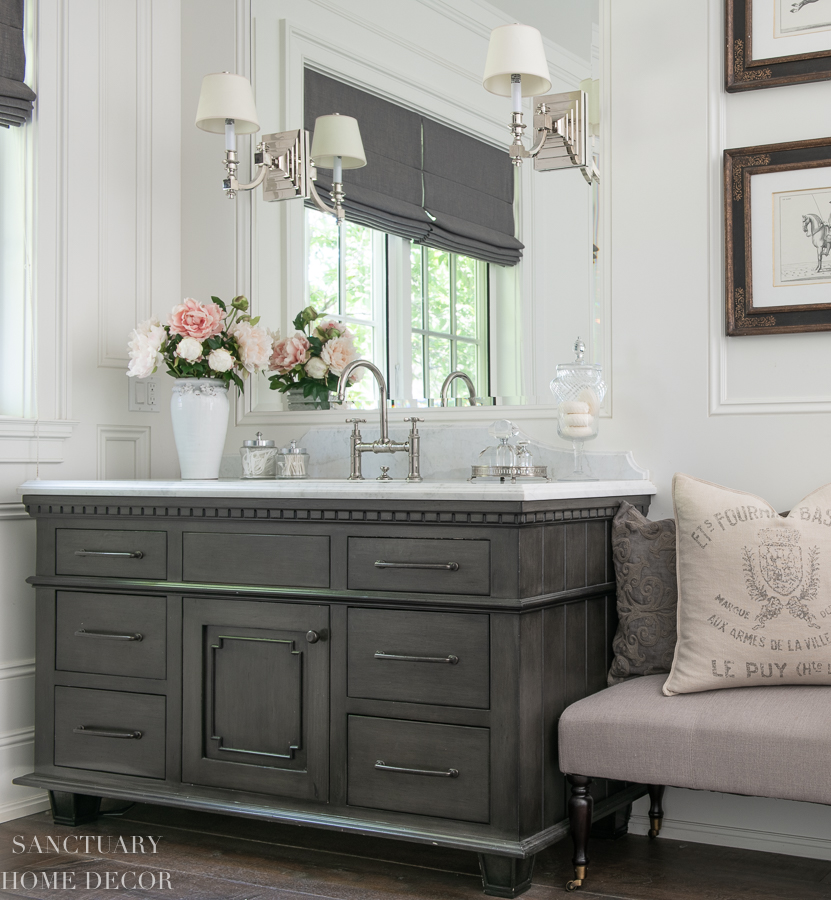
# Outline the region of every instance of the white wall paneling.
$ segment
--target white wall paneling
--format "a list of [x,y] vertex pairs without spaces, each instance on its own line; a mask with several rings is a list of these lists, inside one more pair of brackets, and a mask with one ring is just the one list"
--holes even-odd
[[105,480],[150,479],[150,426],[131,427],[98,425],[98,449],[97,478]]

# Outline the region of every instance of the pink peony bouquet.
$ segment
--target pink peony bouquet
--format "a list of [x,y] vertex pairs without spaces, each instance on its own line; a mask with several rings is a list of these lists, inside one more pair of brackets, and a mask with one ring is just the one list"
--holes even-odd
[[[322,317],[313,307],[308,306],[298,314],[293,323],[297,333],[289,337],[275,341],[269,367],[271,389],[284,393],[296,385],[302,386],[304,397],[327,401],[330,392],[336,391],[341,373],[348,364],[360,355],[354,344],[354,335],[344,323],[328,319],[317,325],[313,324]],[[360,380],[361,369],[350,378],[350,384]]]
[[148,319],[130,333],[128,347],[130,360],[127,375],[131,377],[146,377],[155,372],[160,365],[165,365],[168,373],[175,378],[214,378],[233,383],[242,391],[244,378],[249,374],[267,370],[272,355],[274,336],[258,325],[259,317],[253,318],[247,314],[249,303],[244,296],[233,298],[229,311],[219,297],[211,297],[212,303],[202,304],[189,297],[173,309],[165,326],[155,318]]

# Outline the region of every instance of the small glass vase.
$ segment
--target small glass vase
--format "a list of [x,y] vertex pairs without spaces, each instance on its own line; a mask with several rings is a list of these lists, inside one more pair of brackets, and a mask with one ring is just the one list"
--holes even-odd
[[305,397],[302,383],[291,386],[285,393],[287,400],[287,410],[292,411],[325,410],[330,409],[331,393],[327,393],[326,399],[321,399],[318,395]]

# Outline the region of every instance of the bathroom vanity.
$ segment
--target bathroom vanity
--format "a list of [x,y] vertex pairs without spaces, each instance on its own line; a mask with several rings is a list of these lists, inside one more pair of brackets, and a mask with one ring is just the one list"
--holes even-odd
[[[568,704],[604,687],[616,620],[610,525],[622,497],[646,513],[654,488],[647,480],[570,484],[394,484],[330,482],[29,482],[21,489],[28,512],[37,522],[37,691],[35,771],[16,782],[49,790],[56,823],[78,824],[96,817],[100,797],[148,802],[402,839],[479,853],[486,894],[510,898],[530,886],[535,853],[568,834],[564,780],[556,765],[557,718]],[[595,816],[625,829],[624,811],[645,787],[601,782],[595,795]]]

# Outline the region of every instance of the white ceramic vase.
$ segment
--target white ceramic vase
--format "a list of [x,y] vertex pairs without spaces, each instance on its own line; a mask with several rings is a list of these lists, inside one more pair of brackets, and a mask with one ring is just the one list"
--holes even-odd
[[212,480],[218,478],[229,419],[228,385],[220,379],[200,378],[184,378],[174,380],[171,402],[171,417],[175,441],[178,454],[182,479]]

